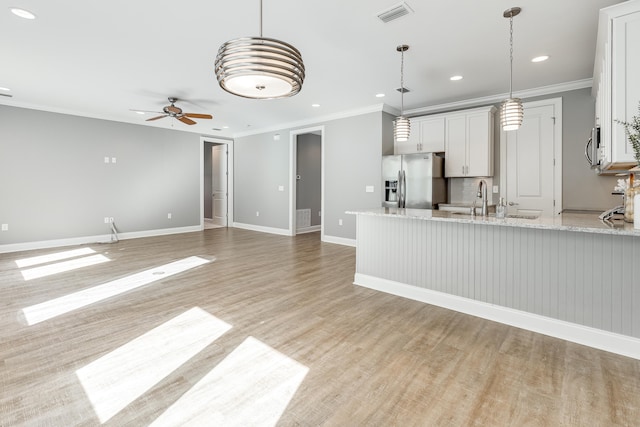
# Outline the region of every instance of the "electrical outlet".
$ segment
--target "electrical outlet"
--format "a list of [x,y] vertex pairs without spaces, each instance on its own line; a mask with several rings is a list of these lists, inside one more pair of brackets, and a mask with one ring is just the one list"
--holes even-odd
[[340,219],[338,221],[339,226],[342,226],[343,225],[343,221],[344,220]]
[[284,186],[280,185],[279,187],[278,185],[278,191],[283,192],[284,190]]
[[374,186],[366,186],[365,188],[365,192],[369,193],[373,193],[374,191]]
[[109,217],[109,221],[110,223],[114,223],[114,218],[113,217]]
[[495,185],[493,187],[493,193],[495,194],[499,193],[499,186]]
[[117,160],[117,159],[116,157],[112,157],[111,159],[111,163],[115,164]]
[[8,231],[9,227],[9,225],[7,224],[2,224],[1,227],[1,231]]
[[109,217],[104,217],[104,223],[107,224],[109,223]]
[[109,157],[104,157],[104,163],[107,164],[111,161],[110,160]]
[[256,216],[259,217],[260,216],[260,212],[258,211],[256,211]]
[[172,219],[172,213],[168,213],[167,215],[167,219]]

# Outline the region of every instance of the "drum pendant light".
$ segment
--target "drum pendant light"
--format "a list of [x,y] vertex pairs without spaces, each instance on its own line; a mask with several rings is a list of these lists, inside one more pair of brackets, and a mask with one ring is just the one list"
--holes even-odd
[[400,45],[395,49],[401,53],[401,84],[400,88],[401,96],[401,105],[400,116],[395,119],[394,124],[394,136],[396,141],[400,142],[404,142],[408,140],[410,133],[410,120],[403,115],[403,99],[405,90],[404,87],[403,73],[404,61],[404,52],[409,49],[409,45]]
[[301,90],[305,75],[305,69],[301,54],[296,48],[289,44],[279,40],[262,37],[262,0],[260,0],[260,37],[247,37],[230,40],[220,47],[215,61],[215,73],[220,87],[229,93],[246,98],[259,99],[268,99],[289,97],[295,95]]
[[516,130],[522,125],[524,112],[522,102],[520,98],[513,98],[512,92],[513,84],[513,17],[518,15],[521,11],[521,7],[513,7],[503,12],[503,17],[509,18],[510,22],[510,87],[509,98],[502,102],[500,113],[501,126],[504,131],[509,131]]

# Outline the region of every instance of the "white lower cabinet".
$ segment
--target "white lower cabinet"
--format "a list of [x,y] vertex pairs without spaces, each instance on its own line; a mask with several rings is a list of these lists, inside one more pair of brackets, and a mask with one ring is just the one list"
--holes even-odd
[[494,118],[496,109],[492,107],[486,107],[448,115],[446,120],[445,155],[445,177],[464,177],[493,176],[494,126]]

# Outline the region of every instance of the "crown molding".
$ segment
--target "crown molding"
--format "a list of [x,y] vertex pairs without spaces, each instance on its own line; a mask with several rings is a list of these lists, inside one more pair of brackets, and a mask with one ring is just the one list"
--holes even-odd
[[[410,117],[439,112],[450,111],[484,105],[500,103],[509,97],[507,93],[488,96],[424,107],[421,107],[405,111],[405,115]],[[512,96],[524,99],[574,90],[588,88],[592,88],[593,78],[585,79],[546,86],[514,92]]]

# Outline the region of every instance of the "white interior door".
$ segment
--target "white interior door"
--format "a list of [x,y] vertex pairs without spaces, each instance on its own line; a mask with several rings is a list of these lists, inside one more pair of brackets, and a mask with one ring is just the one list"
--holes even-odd
[[557,107],[553,102],[546,105],[524,106],[524,120],[522,126],[516,131],[504,132],[507,136],[502,139],[506,152],[506,161],[503,165],[506,169],[506,198],[509,214],[517,214],[547,216],[552,216],[560,211],[555,206],[561,202],[561,195],[557,194],[557,182],[560,178],[558,161],[554,161],[559,143],[556,131]]
[[227,156],[227,144],[221,144],[212,146],[212,213],[213,221],[216,225],[227,226],[228,185]]

